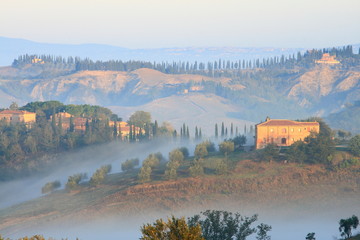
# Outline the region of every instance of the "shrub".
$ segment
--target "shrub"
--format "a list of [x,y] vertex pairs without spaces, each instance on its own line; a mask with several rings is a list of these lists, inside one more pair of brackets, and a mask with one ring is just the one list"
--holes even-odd
[[49,182],[47,183],[43,186],[41,192],[42,190],[42,194],[44,194],[54,191],[56,189],[60,188],[61,186],[61,185],[60,181],[52,181],[54,182]]
[[79,186],[79,182],[80,184],[81,180],[83,180],[87,178],[87,174],[85,173],[77,173],[79,174],[75,174],[71,176],[70,175],[66,184],[66,189],[70,190],[74,189]]
[[225,141],[219,144],[219,148],[220,152],[222,152],[226,157],[229,153],[234,152],[234,142],[230,141]]
[[124,162],[121,165],[121,170],[124,171],[129,171],[133,169],[137,166],[139,165],[139,160],[138,158],[134,158],[132,159],[128,159]]
[[96,171],[92,176],[90,180],[90,184],[94,186],[98,185],[104,182],[106,176],[111,170],[111,165],[105,165],[100,168],[96,170]]

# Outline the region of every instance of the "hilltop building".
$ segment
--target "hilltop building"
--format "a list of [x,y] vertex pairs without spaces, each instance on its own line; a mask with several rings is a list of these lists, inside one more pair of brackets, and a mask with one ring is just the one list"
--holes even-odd
[[36,113],[26,111],[18,110],[4,110],[0,112],[0,120],[2,120],[8,123],[16,124],[17,123],[24,123],[28,126],[36,122]]
[[334,56],[330,56],[330,54],[329,53],[325,53],[323,54],[321,59],[315,61],[315,63],[325,64],[332,65],[340,64],[340,62],[334,58],[336,57]]
[[30,61],[34,64],[44,64],[45,62],[40,58],[35,57]]
[[260,149],[265,147],[269,144],[275,144],[279,146],[290,146],[295,142],[300,140],[301,142],[305,138],[309,136],[311,132],[319,133],[320,127],[318,122],[301,122],[288,120],[278,119],[271,119],[268,117],[265,122],[260,123],[256,125],[255,148]]

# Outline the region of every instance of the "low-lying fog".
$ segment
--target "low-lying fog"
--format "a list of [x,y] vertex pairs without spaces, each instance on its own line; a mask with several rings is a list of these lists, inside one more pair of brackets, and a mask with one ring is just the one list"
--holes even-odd
[[[120,216],[110,219],[92,220],[88,222],[66,223],[54,226],[50,223],[46,226],[42,226],[24,231],[20,230],[5,236],[13,239],[36,234],[43,234],[46,238],[53,237],[57,239],[69,238],[69,240],[78,238],[82,240],[95,240],[104,239],[108,240],[123,239],[138,239],[140,235],[140,227],[145,223],[149,223],[160,217],[165,218],[173,214],[178,217],[185,216],[191,216],[207,209],[229,210],[249,216],[255,213],[259,214],[259,221],[271,225],[273,229],[270,233],[272,239],[277,240],[304,239],[308,232],[315,232],[316,240],[339,238],[338,221],[342,218],[348,218],[354,214],[360,217],[360,200],[345,200],[336,204],[316,202],[311,207],[295,202],[293,206],[275,207],[268,206],[252,207],[244,206],[239,198],[239,201],[230,203],[220,203],[216,205],[193,209],[188,207],[179,212],[158,213],[134,216]],[[94,171],[104,164],[112,164],[112,173],[121,172],[121,162],[131,158],[138,158],[142,161],[151,153],[160,152],[167,158],[169,152],[175,148],[184,146],[188,147],[191,154],[194,150],[194,144],[183,145],[185,143],[159,140],[140,144],[124,144],[112,143],[99,146],[90,147],[73,152],[63,154],[59,159],[63,164],[45,175],[38,178],[34,177],[0,184],[0,209],[42,196],[41,189],[45,183],[56,180],[60,180],[63,188],[69,176],[78,173],[87,173],[90,177]]]

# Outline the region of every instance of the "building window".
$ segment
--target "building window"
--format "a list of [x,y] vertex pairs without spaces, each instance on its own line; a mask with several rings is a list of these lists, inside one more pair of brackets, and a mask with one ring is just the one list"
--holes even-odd
[[286,138],[282,138],[281,140],[281,144],[286,144]]
[[273,130],[271,127],[270,132],[274,132],[274,128]]
[[300,127],[299,129],[298,129],[300,133],[301,131]]
[[287,132],[286,128],[283,128],[282,131],[282,133],[286,133]]
[[294,132],[294,128],[293,129],[292,127],[291,132]]

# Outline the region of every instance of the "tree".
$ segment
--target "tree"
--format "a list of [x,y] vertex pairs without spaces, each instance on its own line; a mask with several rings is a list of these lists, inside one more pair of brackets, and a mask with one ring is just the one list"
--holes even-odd
[[272,238],[266,234],[270,231],[271,231],[272,227],[269,225],[261,223],[261,224],[257,226],[258,232],[256,239],[259,240],[269,240]]
[[217,140],[218,136],[218,126],[216,122],[215,127],[215,137]]
[[150,166],[146,165],[142,167],[141,166],[138,176],[138,178],[140,182],[147,182],[151,180],[151,176],[152,170]]
[[204,160],[201,158],[198,159],[193,161],[192,165],[189,168],[189,170],[190,176],[195,177],[196,177],[200,176],[204,174]]
[[262,151],[261,158],[265,160],[270,162],[279,158],[279,151],[277,145],[273,144],[268,144]]
[[208,153],[206,145],[203,143],[201,143],[197,145],[194,152],[194,155],[196,159],[202,158],[208,155]]
[[339,230],[341,234],[341,236],[345,238],[346,239],[350,238],[352,236],[352,232],[351,229],[356,229],[359,224],[359,220],[357,216],[353,215],[353,216],[347,219],[341,219],[339,222]]
[[225,131],[224,122],[222,122],[221,131],[221,136],[223,139],[225,135]]
[[215,169],[217,174],[220,175],[227,173],[228,169],[228,166],[226,161],[224,160],[226,159],[222,159],[219,161],[218,162]]
[[219,148],[220,152],[224,154],[226,156],[230,153],[234,151],[234,142],[230,141],[225,141],[219,144]]
[[68,177],[68,180],[66,184],[66,189],[70,190],[74,189],[79,186],[80,181],[87,178],[87,175],[84,173],[78,173],[80,174],[75,174],[71,176]]
[[258,232],[258,236],[257,239],[265,240],[271,238],[267,236],[267,232],[271,230],[270,226],[265,224],[261,224],[256,227],[253,227],[252,224],[257,221],[257,214],[250,217],[242,216],[238,213],[233,214],[233,213],[225,211],[209,210],[200,213],[200,215],[195,215],[192,217],[188,218],[188,225],[193,226],[200,225],[202,230],[203,236],[206,240],[245,240],[251,235]]
[[349,144],[350,151],[355,155],[358,156],[360,156],[360,135],[358,135],[354,136],[354,137],[350,139]]
[[19,108],[17,103],[16,102],[12,102],[10,106],[9,107],[10,110],[18,110]]
[[49,182],[44,185],[41,190],[42,194],[48,193],[54,191],[56,189],[60,188],[61,186],[61,185],[60,181],[52,181],[54,182]]
[[100,184],[104,182],[106,176],[111,170],[111,165],[109,164],[110,165],[105,165],[95,171],[95,172],[92,176],[90,180],[90,185],[95,186]]
[[143,128],[146,124],[150,124],[151,122],[151,114],[148,112],[141,111],[137,111],[131,115],[128,121],[129,124],[132,125],[137,126],[135,127]]
[[121,170],[124,171],[129,171],[133,169],[135,169],[133,168],[139,165],[139,160],[138,158],[134,158],[132,159],[128,159],[124,162],[121,165]]
[[182,152],[182,153],[184,157],[184,158],[188,158],[189,156],[189,152],[188,148],[184,147],[182,147],[178,149]]
[[230,139],[234,144],[234,151],[239,151],[243,150],[243,146],[245,145],[247,140],[245,135],[241,135],[237,136],[232,139]]
[[180,218],[175,218],[173,215],[166,223],[161,219],[156,220],[153,224],[146,224],[141,227],[142,236],[139,238],[142,240],[181,240],[179,239],[186,240],[206,240],[202,237],[201,228],[199,225],[189,226],[186,222],[184,217]]
[[307,240],[316,240],[315,235],[315,234],[313,231],[312,233],[308,233],[306,237],[304,238]]

